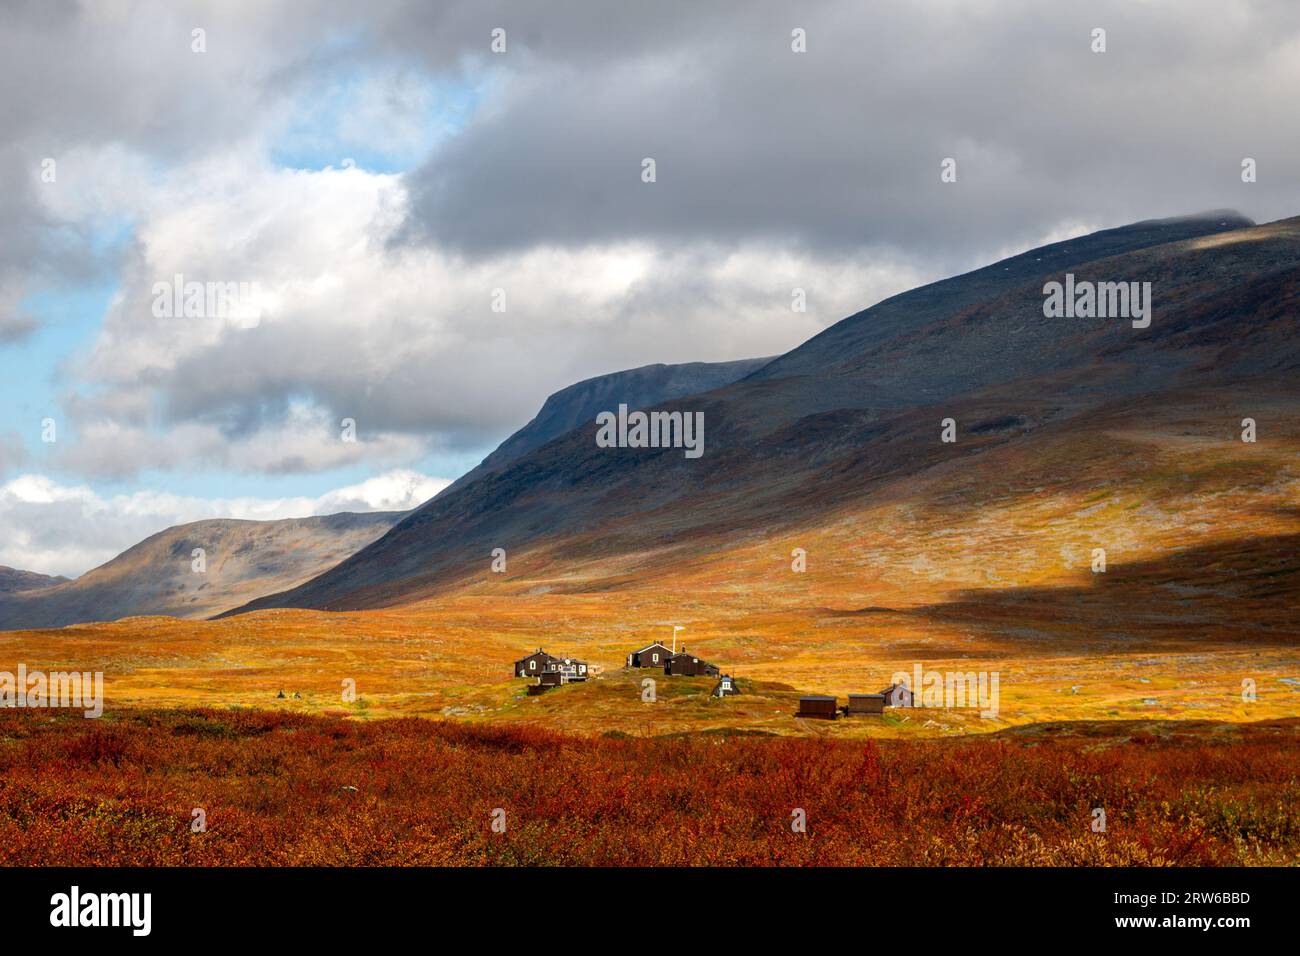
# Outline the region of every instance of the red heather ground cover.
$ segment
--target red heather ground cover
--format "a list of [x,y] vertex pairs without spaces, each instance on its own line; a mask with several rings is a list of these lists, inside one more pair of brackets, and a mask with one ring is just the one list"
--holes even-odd
[[[1123,725],[1087,725],[1064,737],[1046,732],[977,739],[873,742],[711,735],[653,739],[565,736],[529,727],[402,719],[371,722],[245,710],[134,711],[96,721],[45,712],[0,711],[0,862],[10,865],[372,865],[583,864],[608,865],[955,865],[998,864],[1114,865],[1294,864],[1300,861],[1300,722],[1187,727],[1169,736]],[[192,809],[205,809],[208,832],[191,833]],[[1106,809],[1106,833],[1091,832],[1094,806]],[[790,830],[795,807],[806,811],[807,833]],[[494,809],[505,810],[505,833],[490,829]]]

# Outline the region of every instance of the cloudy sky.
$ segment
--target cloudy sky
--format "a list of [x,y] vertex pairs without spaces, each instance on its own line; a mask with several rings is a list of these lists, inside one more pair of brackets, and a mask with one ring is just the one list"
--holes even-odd
[[[1261,222],[1300,213],[1300,5],[1289,2],[831,2],[348,2],[76,3],[65,0],[6,0],[0,51],[0,564],[75,576],[166,525],[209,516],[272,517],[416,505],[470,467],[533,414],[548,393],[587,376],[654,362],[730,359],[778,353],[882,297],[1057,238],[1146,218],[1231,206]],[[157,283],[248,283],[240,309],[211,315],[160,315]],[[791,288],[807,290],[807,313],[791,312]],[[957,159],[957,182],[939,181],[944,158]],[[1258,181],[1242,183],[1243,158],[1256,159]],[[1094,52],[1093,29],[1105,29],[1106,52]],[[793,30],[805,31],[806,53],[792,50]],[[644,159],[655,160],[655,182],[642,181]]]

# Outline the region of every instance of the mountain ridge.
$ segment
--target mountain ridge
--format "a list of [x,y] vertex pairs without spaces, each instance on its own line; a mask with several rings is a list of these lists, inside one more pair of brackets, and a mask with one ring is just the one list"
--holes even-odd
[[460,487],[502,467],[593,418],[599,411],[625,404],[634,409],[712,389],[740,379],[771,361],[771,357],[718,362],[656,363],[590,377],[550,394],[534,418],[507,438],[477,466],[455,481],[444,492]]
[[[334,568],[288,592],[259,599],[229,614],[277,606],[340,610],[384,607],[428,598],[451,586],[493,587],[485,573],[491,548],[527,556],[529,573],[546,568],[547,561],[616,563],[632,555],[688,547],[703,549],[746,530],[779,529],[801,512],[811,518],[890,479],[915,474],[1064,423],[1116,396],[1167,393],[1197,378],[1213,383],[1267,375],[1300,362],[1292,317],[1262,319],[1275,306],[1250,291],[1267,286],[1290,304],[1300,253],[1300,218],[1256,227],[1243,217],[1219,212],[1143,222],[1056,243],[899,295],[847,318],[737,382],[664,404],[663,409],[702,411],[709,422],[709,452],[696,468],[661,449],[596,449],[591,423],[521,457],[499,471],[415,510],[379,539]],[[1060,322],[1043,316],[1042,284],[1067,270],[1108,280],[1153,279],[1159,293],[1153,327],[1139,332],[1123,321]],[[1212,306],[1223,301],[1225,288],[1261,316],[1246,350],[1225,342]],[[962,420],[963,441],[945,448],[937,439],[944,412]],[[799,497],[811,485],[818,494]]]
[[50,575],[3,566],[0,566],[0,595],[24,591],[41,589],[67,582],[68,578],[58,575]]
[[[225,588],[211,588],[211,579],[175,578],[174,569],[187,563],[181,551],[152,554],[155,545],[165,537],[193,538],[195,543],[221,537],[224,529],[263,530],[271,539],[277,535],[275,523],[235,519],[212,519],[173,526],[136,543],[108,562],[73,581],[52,578],[40,586],[40,593],[8,597],[30,588],[4,587],[7,580],[19,583],[17,570],[7,579],[0,569],[0,629],[56,626],[145,615],[203,617],[235,608],[248,600],[304,580],[347,557],[346,549],[359,550],[369,539],[356,527],[373,524],[375,538],[407,512],[365,513],[376,517],[346,513],[305,519],[285,519],[303,528],[318,527],[325,535],[316,545],[325,548],[330,531],[345,532],[319,557],[290,562],[280,569],[247,579],[240,577]],[[735,380],[769,359],[763,358],[711,363],[654,364],[600,375],[572,384],[550,395],[534,418],[507,438],[485,461],[438,494],[444,494],[502,468],[519,456],[558,437],[603,403],[620,401],[636,407]],[[119,573],[118,568],[173,568],[168,586],[143,587],[136,575]],[[201,597],[180,585],[197,581],[209,590]],[[31,588],[37,587],[39,575],[31,578]]]
[[[208,519],[172,526],[145,538],[102,565],[73,580],[35,590],[0,595],[0,629],[60,627],[73,624],[159,614],[183,617],[207,617],[275,587],[296,584],[310,577],[382,534],[402,516],[402,512],[344,513],[334,515],[264,521],[241,519]],[[203,548],[206,568],[201,573],[193,570],[193,550]]]

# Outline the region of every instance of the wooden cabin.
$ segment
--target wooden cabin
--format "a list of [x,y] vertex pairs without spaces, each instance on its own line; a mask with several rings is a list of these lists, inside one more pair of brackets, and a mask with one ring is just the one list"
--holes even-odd
[[670,649],[661,643],[656,642],[632,653],[628,656],[627,666],[631,668],[660,667],[664,666],[673,653]]
[[885,706],[894,707],[913,707],[913,694],[905,684],[892,684],[878,693],[885,698]]
[[711,696],[722,698],[721,697],[736,695],[740,693],[738,686],[734,679],[729,675],[720,675],[718,683],[714,686],[711,692]]
[[514,676],[519,677],[537,677],[546,669],[547,665],[558,660],[539,648],[537,651],[515,662],[514,667]]
[[876,694],[849,694],[848,703],[844,710],[845,716],[862,715],[881,715],[886,705],[886,696],[882,693]]
[[543,673],[543,677],[552,673],[558,673],[560,677],[560,682],[565,683],[577,681],[584,681],[588,679],[588,665],[584,662],[569,658],[559,659],[553,658]]
[[833,720],[839,717],[836,697],[815,695],[801,697],[796,717]]
[[720,676],[720,668],[687,653],[683,651],[673,655],[665,662],[664,674],[671,676]]

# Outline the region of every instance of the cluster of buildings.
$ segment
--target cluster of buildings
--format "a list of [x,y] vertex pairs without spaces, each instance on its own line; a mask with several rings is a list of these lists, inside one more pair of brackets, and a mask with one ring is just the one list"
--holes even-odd
[[718,681],[711,691],[711,696],[722,697],[738,694],[739,690],[735,681],[730,675],[722,674],[719,667],[688,653],[684,645],[679,653],[658,641],[628,655],[626,665],[630,669],[662,667],[665,676],[706,676],[717,677]]
[[[626,666],[630,669],[660,668],[666,676],[705,676],[718,678],[711,692],[711,696],[722,697],[738,694],[739,690],[735,680],[729,675],[723,674],[718,666],[687,653],[685,646],[679,651],[670,648],[658,641],[627,655]],[[536,683],[528,687],[528,694],[535,695],[564,684],[588,679],[588,666],[585,662],[569,658],[557,658],[539,648],[535,652],[515,662],[513,674],[517,677],[536,677]]]
[[[710,696],[725,697],[740,693],[736,681],[716,665],[689,653],[684,645],[678,650],[657,641],[627,655],[625,667],[629,669],[660,669],[665,676],[713,677],[717,679]],[[904,684],[893,684],[876,693],[848,694],[848,704],[841,706],[836,697],[819,695],[802,696],[796,717],[833,720],[843,717],[883,714],[885,707],[912,707],[912,691]],[[514,677],[534,678],[536,682],[528,687],[528,695],[536,695],[567,683],[587,681],[589,674],[588,663],[576,659],[556,657],[539,648],[514,663]]]
[[882,715],[885,707],[912,707],[912,693],[905,684],[892,684],[878,693],[870,694],[849,694],[847,705],[839,706],[837,697],[814,695],[801,697],[796,717],[833,720],[843,716]]
[[528,688],[528,694],[533,695],[540,694],[553,687],[557,687],[567,683],[588,680],[589,672],[587,663],[571,658],[557,658],[539,648],[535,652],[515,662],[514,673],[516,677],[536,677],[536,683]]

